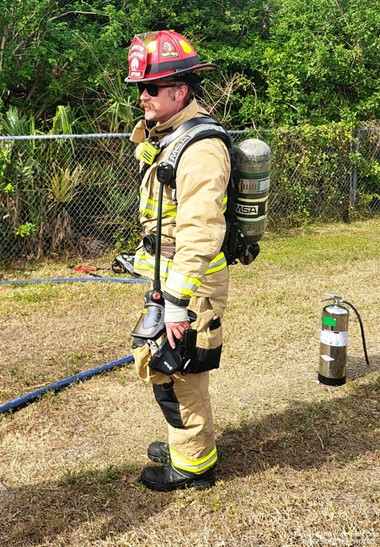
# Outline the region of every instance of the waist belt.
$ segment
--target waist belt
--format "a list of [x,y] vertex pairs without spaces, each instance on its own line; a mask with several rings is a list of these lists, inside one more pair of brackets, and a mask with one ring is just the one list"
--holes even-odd
[[165,245],[161,244],[161,254],[165,257],[171,259],[174,257],[176,250],[175,245]]

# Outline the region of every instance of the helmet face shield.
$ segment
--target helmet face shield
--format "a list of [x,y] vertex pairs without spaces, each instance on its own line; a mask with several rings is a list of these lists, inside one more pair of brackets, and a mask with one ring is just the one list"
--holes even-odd
[[192,73],[205,70],[213,70],[218,67],[211,63],[200,63],[197,55],[193,47],[188,40],[174,31],[162,30],[164,31],[153,32],[136,35],[133,39],[129,51],[128,61],[129,63],[129,76],[124,80],[128,83],[136,83],[144,81],[151,81],[159,79],[179,77],[184,74]]

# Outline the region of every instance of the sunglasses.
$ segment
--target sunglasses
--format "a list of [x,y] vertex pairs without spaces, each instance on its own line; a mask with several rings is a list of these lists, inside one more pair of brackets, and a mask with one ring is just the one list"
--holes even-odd
[[151,83],[150,84],[142,83],[138,83],[137,85],[140,95],[146,90],[148,94],[152,97],[157,97],[161,89],[165,88],[174,87],[177,85],[175,84],[159,85]]

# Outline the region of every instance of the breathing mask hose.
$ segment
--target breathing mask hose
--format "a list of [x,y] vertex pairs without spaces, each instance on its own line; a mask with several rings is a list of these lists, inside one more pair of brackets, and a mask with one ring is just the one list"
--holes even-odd
[[362,321],[360,315],[358,311],[350,302],[344,300],[341,302],[349,306],[354,312],[359,322],[360,327],[361,331],[362,340],[364,353],[367,366],[368,367],[370,367],[367,351],[365,337],[364,329]]

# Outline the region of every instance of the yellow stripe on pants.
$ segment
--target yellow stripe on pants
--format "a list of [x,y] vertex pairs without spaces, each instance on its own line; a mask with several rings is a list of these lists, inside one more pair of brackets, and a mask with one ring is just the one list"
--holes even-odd
[[183,375],[177,373],[172,377],[173,383],[172,387],[179,406],[179,411],[184,427],[175,427],[168,422],[168,439],[173,465],[178,468],[189,472],[200,473],[215,465],[217,458],[211,404],[208,388],[209,384],[209,372]]
[[217,460],[217,451],[215,447],[208,456],[194,460],[190,460],[184,457],[169,446],[171,461],[174,467],[188,472],[195,473],[200,473],[204,472],[211,467],[214,466]]

